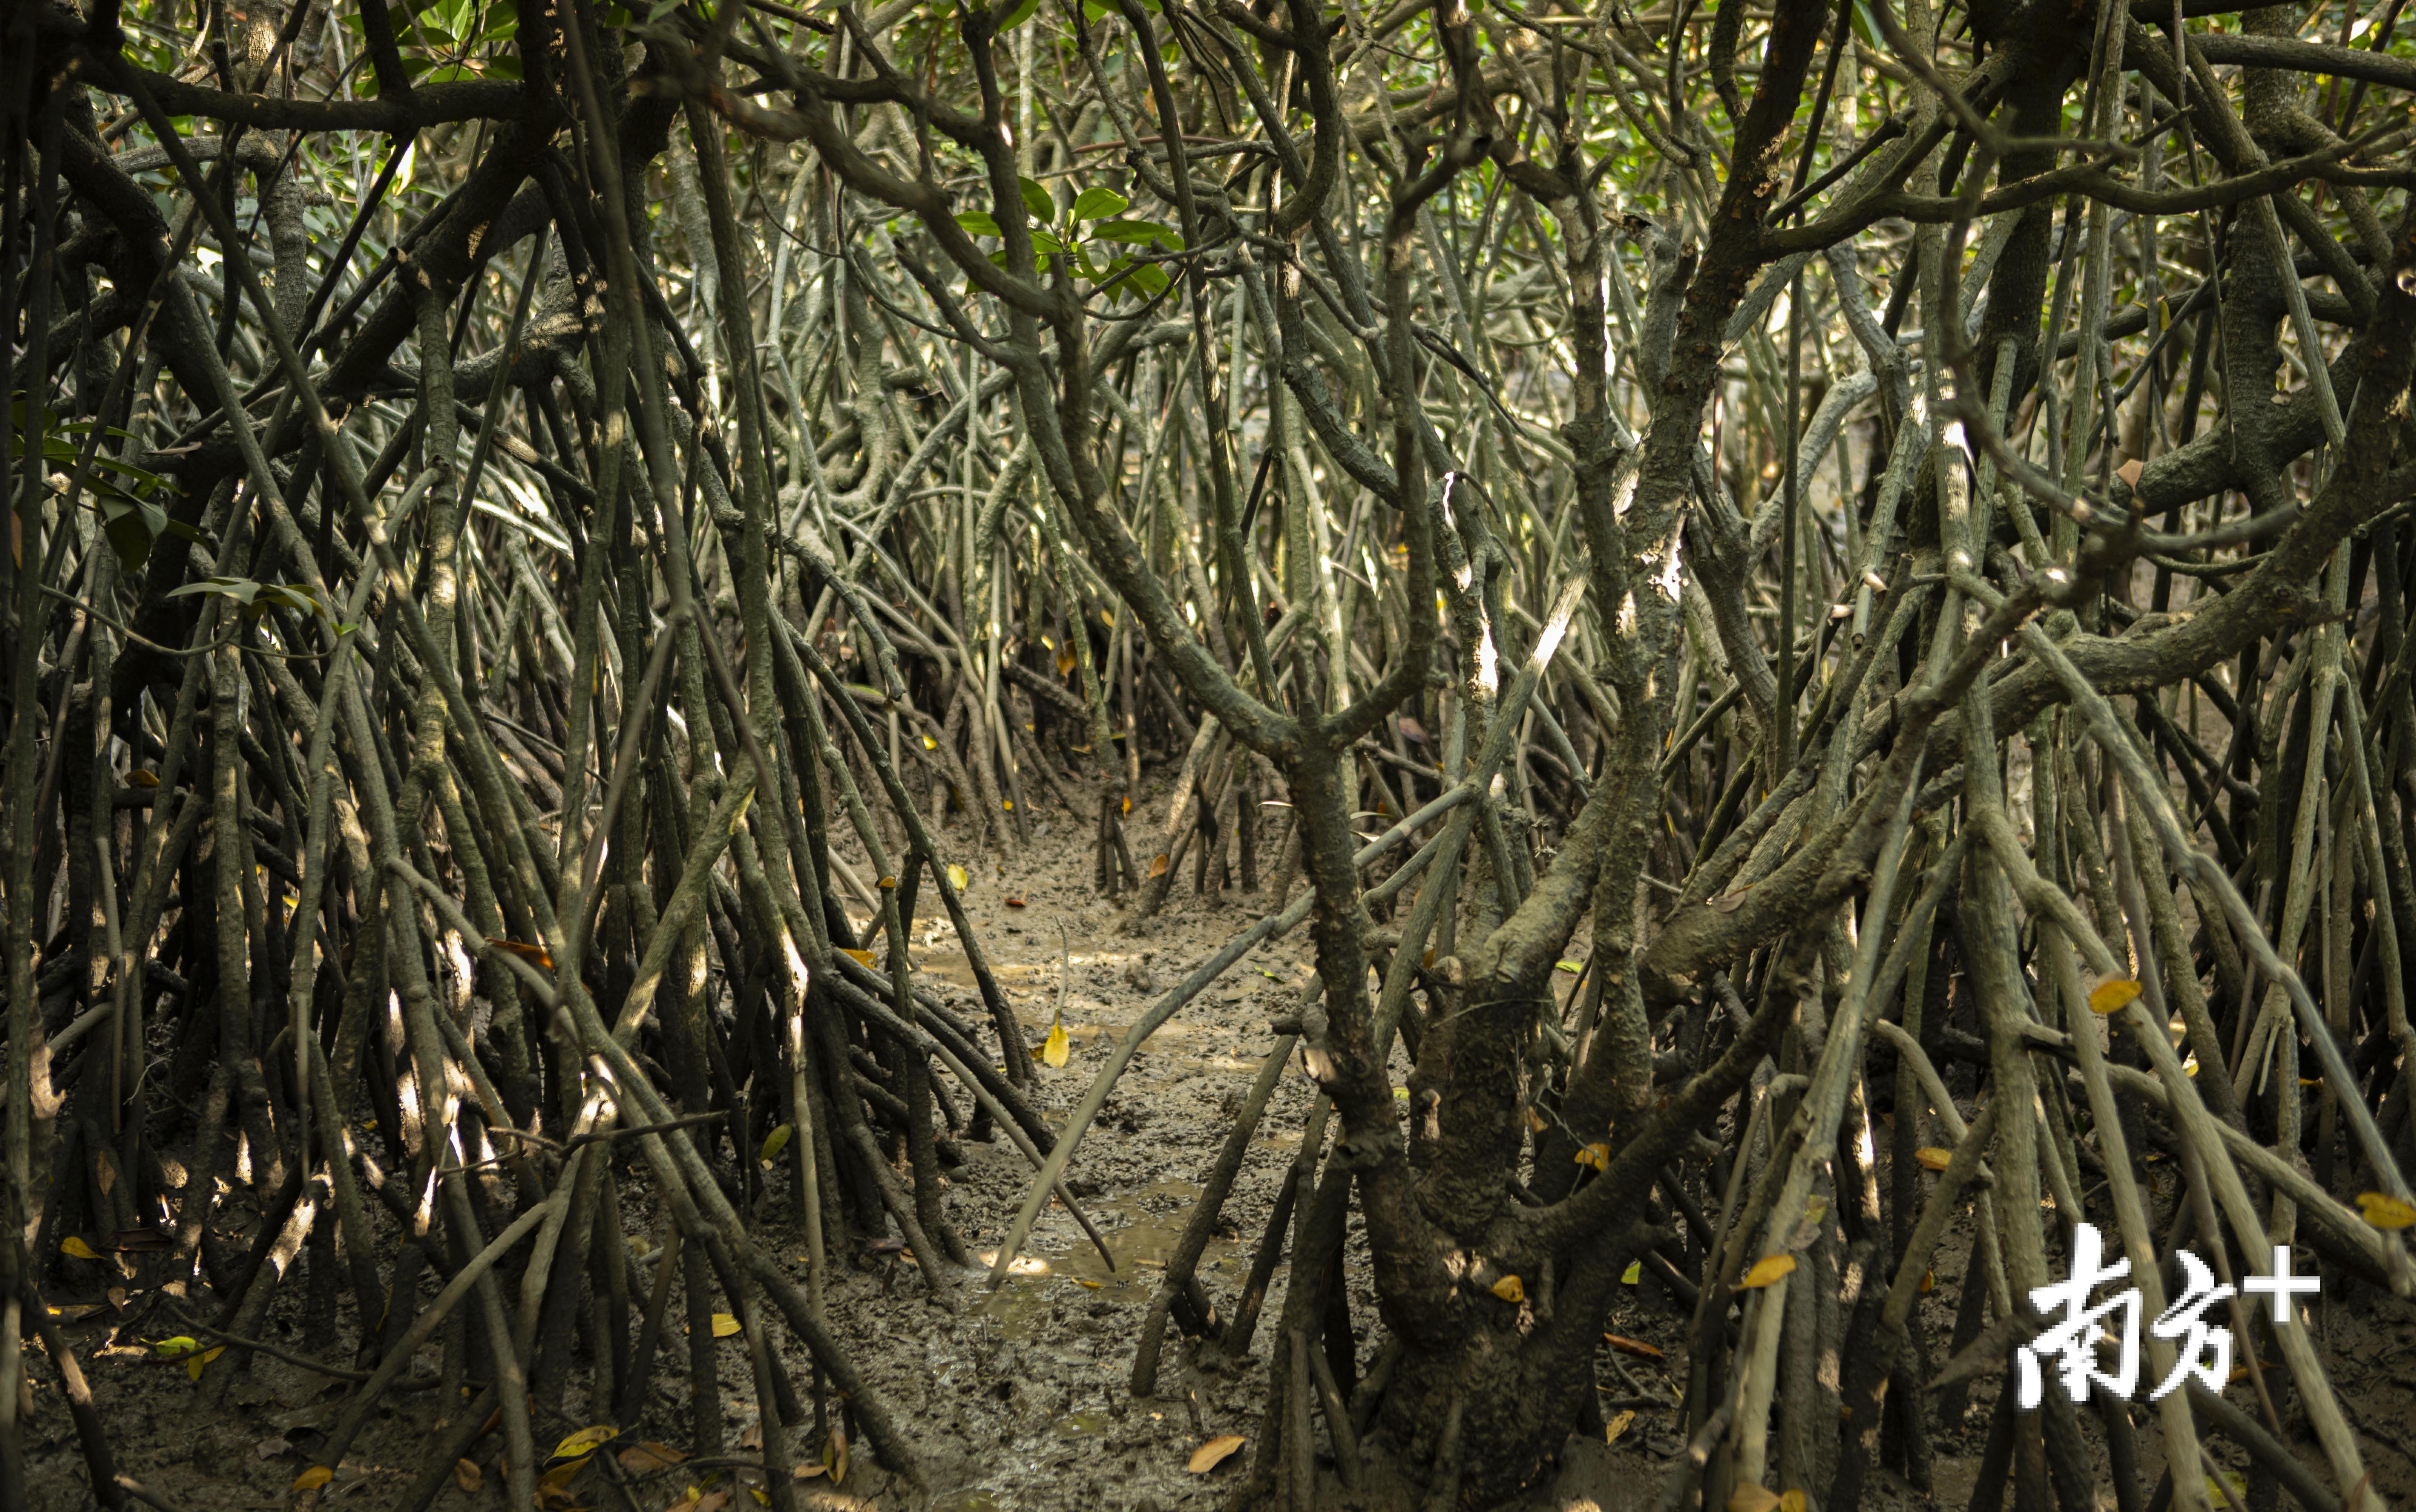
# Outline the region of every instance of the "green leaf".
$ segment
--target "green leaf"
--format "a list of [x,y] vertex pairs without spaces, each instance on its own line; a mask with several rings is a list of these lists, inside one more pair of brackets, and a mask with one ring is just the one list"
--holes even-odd
[[219,594],[231,598],[247,608],[252,604],[260,592],[262,585],[253,580],[221,577],[213,577],[198,582],[185,584],[172,591],[167,597],[180,597],[191,595]]
[[1047,189],[1028,176],[1019,179],[1021,195],[1028,211],[1037,220],[1045,224],[1054,224],[1059,217],[1054,202]]
[[1122,219],[1106,221],[1091,229],[1090,234],[1095,238],[1144,246],[1154,244],[1170,251],[1181,251],[1185,245],[1181,234],[1163,224],[1143,219]]
[[1035,249],[1044,253],[1065,253],[1067,249],[1066,245],[1051,233],[1035,228],[1032,233],[1032,238]]
[[216,593],[234,600],[252,617],[274,606],[308,617],[319,606],[315,592],[306,584],[267,585],[249,579],[213,577],[199,582],[185,584],[173,591],[168,597]]
[[971,234],[999,237],[1002,233],[993,216],[985,212],[969,212],[954,217],[959,226]]
[[1072,215],[1075,221],[1094,221],[1119,215],[1130,202],[1112,189],[1102,187],[1094,187],[1082,190],[1074,204]]
[[1171,280],[1163,268],[1152,264],[1141,264],[1134,266],[1127,281],[1129,285],[1137,288],[1147,297],[1154,298],[1164,293]]
[[102,515],[104,532],[126,571],[132,573],[143,566],[156,538],[170,527],[165,510],[126,491],[104,486],[96,489],[95,504]]
[[998,24],[997,31],[1002,34],[1012,30],[1027,22],[1036,10],[1037,0],[1023,0]]

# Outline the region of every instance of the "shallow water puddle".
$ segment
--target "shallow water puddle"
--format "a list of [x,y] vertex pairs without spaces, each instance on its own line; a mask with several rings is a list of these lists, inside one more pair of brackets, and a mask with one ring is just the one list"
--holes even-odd
[[[1194,1212],[1201,1188],[1192,1181],[1168,1178],[1133,1191],[1086,1200],[1081,1203],[1116,1260],[1113,1271],[1062,1208],[1053,1208],[1014,1267],[1014,1274],[982,1309],[1000,1322],[1004,1338],[1019,1341],[1046,1337],[1059,1309],[1092,1295],[1110,1295],[1120,1301],[1142,1302],[1153,1296]],[[1200,1262],[1202,1273],[1231,1258],[1240,1246],[1236,1240],[1212,1234]]]

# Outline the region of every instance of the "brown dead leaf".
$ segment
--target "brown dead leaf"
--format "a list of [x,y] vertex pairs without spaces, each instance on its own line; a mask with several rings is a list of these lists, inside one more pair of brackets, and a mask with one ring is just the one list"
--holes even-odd
[[653,1441],[647,1441],[621,1451],[617,1458],[622,1465],[633,1474],[647,1474],[680,1463],[689,1457],[685,1452],[668,1444]]
[[1614,1334],[1604,1333],[1603,1341],[1618,1352],[1638,1357],[1652,1359],[1661,1359],[1666,1357],[1663,1351],[1653,1345]]
[[453,1473],[458,1487],[464,1494],[476,1495],[481,1488],[483,1474],[479,1467],[468,1459],[461,1459],[457,1460]]
[[1192,1453],[1185,1467],[1193,1474],[1206,1474],[1230,1457],[1245,1444],[1246,1437],[1238,1434],[1224,1434],[1210,1439]]

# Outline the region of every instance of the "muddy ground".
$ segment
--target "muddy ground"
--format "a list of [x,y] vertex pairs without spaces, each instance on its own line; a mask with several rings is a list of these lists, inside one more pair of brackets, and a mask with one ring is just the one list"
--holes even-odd
[[[1135,1399],[1127,1386],[1140,1327],[1228,1125],[1307,972],[1306,930],[1257,949],[1154,1037],[1126,1072],[1072,1166],[1069,1187],[1108,1237],[1112,1270],[1057,1204],[1045,1210],[1016,1277],[987,1297],[978,1272],[958,1278],[967,1307],[953,1315],[936,1306],[911,1259],[834,1270],[827,1309],[848,1350],[924,1446],[942,1511],[1167,1512],[1221,1504],[1241,1474],[1247,1448],[1206,1474],[1187,1471],[1194,1450],[1216,1435],[1256,1435],[1269,1324],[1282,1308],[1280,1267],[1249,1360],[1200,1369],[1187,1347],[1167,1349],[1155,1397]],[[971,858],[970,917],[1033,1043],[1043,1040],[1063,987],[1069,1063],[1040,1072],[1039,1103],[1060,1117],[1080,1096],[1124,1030],[1191,967],[1272,907],[1271,892],[1197,896],[1186,873],[1160,915],[1125,933],[1119,912],[1093,893],[1089,824],[1050,811],[1020,856]],[[331,1420],[344,1385],[258,1354],[207,1411],[183,1363],[159,1359],[142,1340],[182,1331],[174,1319],[211,1317],[219,1300],[200,1289],[186,1297],[128,1295],[128,1321],[103,1296],[56,1295],[123,1468],[169,1505],[202,1512],[287,1506],[316,1428]],[[1655,1289],[1638,1286],[1610,1325],[1645,1351],[1602,1350],[1596,1371],[1615,1439],[1571,1443],[1559,1484],[1538,1489],[1534,1507],[1558,1512],[1650,1509],[1681,1443],[1672,1401],[1686,1377],[1682,1309]],[[2396,1504],[2416,1500],[2416,1308],[2362,1288],[2336,1288],[2322,1323],[2321,1348],[2361,1434],[2376,1493]],[[1230,1312],[1309,1111],[1309,1086],[1294,1069],[1281,1082],[1200,1274],[1219,1312]],[[323,1505],[386,1511],[427,1464],[438,1422],[458,1407],[426,1388],[395,1391],[325,1492]],[[752,1504],[744,1480],[689,1464],[606,1466],[599,1455],[566,1488],[564,1504],[639,1512]],[[949,1213],[972,1249],[993,1255],[1031,1173],[1004,1140],[966,1144],[948,1195]],[[72,1512],[96,1504],[55,1375],[36,1361],[27,1429],[38,1512]],[[1873,1506],[1969,1506],[1996,1385],[1986,1381],[1935,1439],[1934,1500],[1881,1474]],[[644,1422],[621,1440],[692,1448],[682,1350],[668,1341]],[[953,929],[917,924],[916,977],[985,1021]],[[860,1444],[838,1486],[820,1476],[803,1488],[818,1509],[909,1506]],[[443,1512],[500,1504],[500,1435],[486,1437],[431,1505]],[[723,1340],[720,1383],[732,1454],[759,1431],[742,1341]],[[563,1399],[537,1403],[536,1437],[547,1445],[599,1419],[577,1376]],[[1935,1338],[1951,1325],[1966,1252],[1941,1253],[1937,1289],[1924,1303]],[[640,1171],[623,1172],[624,1220],[640,1250],[659,1232]],[[297,1350],[302,1286],[285,1285],[264,1331],[267,1341]],[[797,1255],[785,1183],[771,1184],[760,1232]],[[1351,1272],[1363,1362],[1373,1353],[1373,1303],[1362,1263]],[[1157,834],[1166,795],[1155,794],[1134,817],[1136,837]],[[2139,1449],[2152,1475],[2163,1459],[2150,1416]],[[2218,1439],[2210,1445],[2229,1480],[2246,1459]],[[809,1430],[797,1435],[801,1462],[821,1452]],[[797,1380],[809,1379],[802,1353],[789,1350]],[[435,1345],[416,1368],[433,1380]]]

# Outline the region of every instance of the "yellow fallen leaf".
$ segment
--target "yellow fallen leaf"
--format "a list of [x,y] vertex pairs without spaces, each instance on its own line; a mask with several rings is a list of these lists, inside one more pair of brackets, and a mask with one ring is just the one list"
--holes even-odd
[[2089,995],[2089,1005],[2092,1012],[2101,1016],[2111,1014],[2138,997],[2142,990],[2141,983],[2132,978],[2109,977],[2093,987]]
[[1641,1268],[1640,1261],[1635,1261],[1630,1263],[1623,1272],[1621,1278],[1623,1284],[1635,1285],[1640,1283]]
[[1757,1483],[1748,1482],[1741,1485],[1732,1494],[1726,1504],[1728,1512],[1773,1512],[1780,1505],[1780,1497]]
[[294,1481],[292,1489],[296,1491],[306,1491],[327,1484],[333,1477],[333,1468],[323,1465],[313,1465],[303,1471]]
[[1633,1410],[1623,1410],[1612,1417],[1606,1426],[1606,1444],[1615,1443],[1632,1424],[1636,1414]]
[[159,779],[155,773],[143,768],[134,768],[127,774],[126,781],[128,786],[136,788],[154,789],[159,786]]
[[1515,1275],[1507,1275],[1496,1281],[1490,1289],[1492,1294],[1504,1301],[1515,1303],[1523,1302],[1525,1298],[1521,1278]]
[[485,944],[534,962],[539,969],[549,971],[553,970],[553,962],[549,951],[542,946],[500,937],[486,937]]
[[1149,875],[1154,878],[1165,874],[1170,865],[1169,854],[1161,852],[1153,858],[1149,869]]
[[1533,1133],[1541,1133],[1548,1126],[1548,1123],[1537,1110],[1531,1106],[1524,1110],[1524,1118],[1530,1131]]
[[611,1425],[597,1424],[584,1428],[560,1441],[551,1458],[557,1460],[583,1458],[618,1435],[618,1429]]
[[970,886],[970,874],[963,866],[952,863],[946,869],[946,874],[952,887],[960,893]]
[[201,1379],[205,1367],[224,1353],[226,1346],[221,1345],[210,1349],[204,1353],[189,1358],[186,1364],[187,1372],[190,1380],[197,1382]]
[[1129,795],[1122,797],[1122,813],[1128,816],[1131,811],[1132,801]]
[[1934,1271],[1925,1270],[1917,1289],[1920,1293],[1926,1294],[1934,1291],[1936,1284]]
[[887,875],[879,879],[876,885],[878,889],[885,891],[894,891],[899,884],[896,875]]
[[924,748],[928,750],[937,750],[938,743],[931,735],[926,734],[920,737]]
[[479,1466],[467,1459],[459,1459],[454,1468],[454,1477],[459,1488],[464,1494],[476,1495],[482,1485],[483,1474]]
[[1076,1278],[1079,1284],[1087,1290],[1096,1291],[1103,1289],[1104,1283],[1098,1280],[1082,1278]]
[[840,953],[857,960],[861,964],[868,968],[873,966],[875,958],[872,952],[868,950],[841,947]]
[[2416,1207],[2406,1202],[2384,1193],[2369,1191],[2359,1195],[2357,1201],[2365,1222],[2377,1229],[2388,1231],[2405,1230],[2416,1224]]
[[1806,1502],[1805,1493],[1800,1489],[1792,1488],[1780,1495],[1778,1502],[1779,1512],[1805,1512]]
[[737,1335],[742,1327],[733,1313],[717,1312],[713,1315],[712,1331],[714,1338],[728,1338]]
[[1076,656],[1071,650],[1060,648],[1057,657],[1057,669],[1061,677],[1070,673],[1076,665]]
[[1763,1257],[1754,1264],[1737,1283],[1735,1290],[1743,1291],[1765,1288],[1784,1278],[1797,1269],[1797,1263],[1792,1254],[1779,1253]]
[[1242,1446],[1246,1440],[1245,1435],[1226,1434],[1212,1438],[1196,1449],[1187,1459],[1186,1470],[1195,1474],[1204,1474],[1213,1470]]
[[1006,809],[1011,810],[1014,807],[1012,799],[1006,799],[1003,801],[1003,808]]
[[1936,1172],[1944,1172],[1952,1159],[1952,1151],[1940,1147],[1924,1147],[1914,1152],[1917,1162],[1926,1169]]
[[61,1252],[70,1257],[82,1260],[94,1261],[99,1260],[102,1256],[80,1237],[70,1234],[60,1244]]
[[1591,1167],[1598,1172],[1607,1172],[1609,1151],[1608,1143],[1599,1142],[1583,1146],[1575,1154],[1575,1163]]
[[793,1125],[782,1124],[768,1133],[762,1144],[760,1155],[761,1159],[767,1163],[776,1158],[786,1147],[793,1136]]
[[1041,1049],[1040,1059],[1052,1069],[1065,1067],[1069,1058],[1070,1044],[1060,1016],[1053,1019],[1050,1030]]

